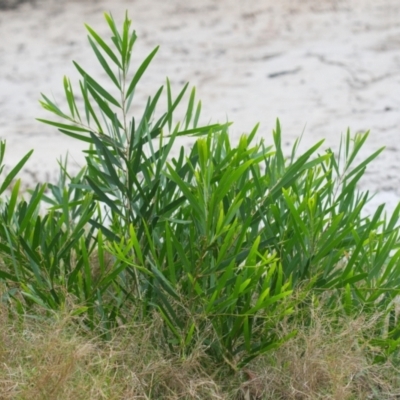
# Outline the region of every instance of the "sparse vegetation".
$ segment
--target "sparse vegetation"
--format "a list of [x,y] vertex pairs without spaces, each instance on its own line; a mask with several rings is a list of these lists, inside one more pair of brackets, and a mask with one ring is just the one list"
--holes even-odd
[[[81,76],[77,90],[66,76],[63,81],[68,112],[43,94],[41,104],[56,120],[39,120],[80,141],[87,142],[86,165],[76,176],[69,175],[67,163],[60,163],[59,183],[39,185],[22,199],[17,175],[29,158],[31,151],[3,179],[0,190],[3,197],[0,207],[0,277],[2,284],[0,389],[6,398],[113,398],[318,399],[389,399],[399,395],[400,386],[396,375],[400,334],[394,301],[400,287],[398,207],[389,219],[381,205],[371,217],[362,214],[370,194],[357,192],[357,184],[369,163],[380,154],[382,148],[357,165],[358,154],[369,134],[344,135],[337,156],[330,150],[321,150],[322,141],[299,156],[297,141],[289,158],[283,156],[279,120],[273,133],[273,145],[267,147],[263,139],[256,142],[257,126],[234,146],[228,135],[229,124],[202,125],[201,108],[194,88],[190,91],[182,122],[176,122],[189,85],[185,85],[175,98],[169,81],[147,100],[142,117],[130,115],[136,88],[159,48],[154,49],[131,74],[132,51],[137,37],[127,16],[120,32],[110,14],[104,14],[113,36],[109,44],[87,25],[90,45],[115,90],[107,90],[80,65],[74,63]],[[179,136],[196,137],[194,145],[173,158],[170,151]],[[4,142],[0,147],[0,166],[5,155]],[[158,113],[165,90],[164,112]]]

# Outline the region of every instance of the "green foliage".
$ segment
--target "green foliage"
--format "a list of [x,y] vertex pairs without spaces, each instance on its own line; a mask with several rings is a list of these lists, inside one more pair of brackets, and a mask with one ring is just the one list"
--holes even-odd
[[[164,86],[149,98],[140,119],[130,114],[136,88],[157,52],[158,47],[131,73],[131,61],[136,35],[127,16],[120,33],[111,15],[104,14],[113,36],[108,44],[88,25],[90,45],[114,88],[109,92],[78,64],[74,64],[80,74],[79,89],[83,104],[79,104],[69,78],[63,80],[68,111],[63,111],[44,94],[40,104],[59,119],[40,121],[56,127],[62,133],[90,144],[86,154],[86,166],[74,178],[68,174],[66,162],[60,164],[59,184],[39,185],[31,194],[29,202],[19,198],[19,180],[13,187],[10,198],[1,204],[0,223],[1,278],[9,287],[5,299],[16,305],[20,313],[28,313],[33,303],[49,311],[63,308],[71,295],[81,306],[73,312],[83,314],[86,328],[99,331],[106,338],[112,328],[133,318],[143,320],[159,315],[164,324],[163,334],[169,347],[184,356],[198,346],[205,346],[217,361],[226,361],[234,368],[241,368],[254,358],[289,339],[295,332],[282,335],[278,327],[284,318],[295,318],[293,310],[323,296],[329,307],[351,315],[379,310],[384,316],[391,310],[400,283],[398,227],[399,206],[388,221],[381,205],[371,217],[362,214],[370,194],[357,192],[357,185],[367,166],[383,149],[377,151],[358,165],[353,165],[369,134],[344,135],[338,157],[330,150],[318,154],[322,141],[298,156],[296,141],[290,158],[283,155],[279,120],[273,134],[274,146],[266,147],[263,140],[253,144],[258,126],[248,135],[243,135],[236,147],[231,144],[227,124],[201,125],[201,102],[196,103],[194,87],[190,93],[183,122],[176,122],[174,116],[188,89],[187,83],[174,99],[168,78],[166,82],[165,113],[158,113]],[[388,335],[383,316],[377,325],[376,344],[393,352],[397,349],[399,325],[391,319]],[[174,159],[171,154],[176,139],[182,136],[198,138],[190,151],[182,148]],[[4,192],[29,157],[30,153],[4,178],[0,192]],[[5,147],[2,143],[0,158],[2,162]]]

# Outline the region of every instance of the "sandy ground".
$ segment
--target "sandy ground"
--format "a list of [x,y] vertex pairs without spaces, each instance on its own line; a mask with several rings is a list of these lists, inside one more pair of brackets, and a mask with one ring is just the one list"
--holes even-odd
[[94,76],[103,78],[104,74],[92,54],[83,24],[87,23],[102,35],[108,35],[108,27],[103,18],[103,11],[110,11],[118,21],[122,20],[125,10],[129,11],[139,38],[135,47],[135,59],[138,63],[157,45],[161,45],[160,51],[139,88],[135,102],[142,104],[169,76],[176,93],[186,80],[195,85],[203,104],[203,121],[234,121],[230,134],[237,139],[242,132],[249,132],[257,121],[261,123],[259,134],[271,141],[271,132],[279,116],[283,130],[285,148],[289,151],[295,140],[304,131],[302,149],[325,137],[325,146],[339,147],[340,135],[350,128],[353,133],[371,129],[371,135],[362,155],[366,155],[384,145],[387,149],[369,169],[360,188],[378,193],[371,205],[371,209],[386,201],[389,210],[393,209],[400,197],[400,0],[279,0],[240,1],[236,0],[75,0],[37,0],[35,4],[25,4],[14,10],[0,11],[0,137],[7,140],[7,164],[11,166],[31,148],[36,150],[22,176],[30,182],[54,179],[57,169],[56,159],[68,151],[73,159],[72,169],[82,164],[82,145],[34,119],[51,117],[37,104],[40,92],[55,98],[60,105],[65,105],[61,78],[67,74],[75,84],[78,78],[71,61],[75,60]]

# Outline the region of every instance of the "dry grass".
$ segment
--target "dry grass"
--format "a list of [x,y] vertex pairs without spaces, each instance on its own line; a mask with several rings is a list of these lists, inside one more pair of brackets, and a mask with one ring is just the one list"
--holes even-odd
[[[56,399],[184,399],[336,399],[400,399],[400,387],[397,370],[390,364],[374,366],[369,363],[359,339],[370,329],[374,319],[341,320],[339,326],[319,310],[314,311],[312,326],[297,326],[298,336],[278,350],[260,358],[239,374],[229,374],[227,369],[218,369],[201,349],[197,349],[191,357],[183,360],[162,349],[154,339],[159,331],[159,323],[156,318],[150,325],[135,325],[118,329],[109,343],[92,336],[79,334],[74,319],[67,315],[58,315],[51,319],[38,320],[10,318],[5,307],[0,308],[0,399],[27,399],[31,400]],[[281,329],[286,330],[297,328],[288,323]]]
[[204,354],[199,350],[192,356],[184,360],[167,354],[153,345],[155,341],[151,340],[159,330],[158,321],[154,321],[151,325],[135,325],[118,329],[114,334],[112,340],[107,342],[95,337],[77,333],[76,324],[73,318],[66,315],[59,315],[52,319],[32,320],[27,318],[21,321],[16,318],[10,319],[3,305],[0,314],[0,399],[27,399],[31,400],[56,399],[108,399],[221,399],[225,398],[217,384],[202,368]]
[[295,326],[288,324],[281,329],[285,330],[296,328],[298,332],[297,336],[272,354],[257,361],[252,372],[253,381],[263,393],[263,399],[302,400],[327,399],[339,400],[400,399],[400,372],[390,361],[385,364],[373,365],[367,355],[367,343],[366,338],[376,322],[375,316],[369,319],[361,317],[355,320],[348,318],[344,318],[338,321],[326,314],[326,310],[322,309],[312,311],[312,326],[299,325]]

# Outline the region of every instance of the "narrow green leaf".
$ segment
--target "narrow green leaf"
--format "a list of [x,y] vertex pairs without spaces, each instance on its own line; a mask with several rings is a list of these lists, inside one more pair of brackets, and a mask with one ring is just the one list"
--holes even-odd
[[76,115],[79,120],[81,120],[79,112],[76,104],[72,86],[70,81],[65,75],[63,81],[64,85],[64,89],[67,100],[72,118],[74,119]]
[[69,119],[69,116],[65,114],[48,98],[43,94],[41,92],[41,95],[44,99],[46,101],[39,101],[43,108],[65,119]]
[[92,116],[97,126],[99,132],[103,132],[103,130],[99,121],[93,109],[89,100],[88,93],[88,88],[86,80],[84,80],[83,84],[82,81],[79,82],[81,90],[82,95],[84,100],[86,117],[87,119],[87,123],[90,124],[90,116]]
[[118,80],[112,71],[110,67],[100,52],[95,44],[91,39],[89,36],[88,38],[91,46],[97,58],[102,66],[104,70],[116,86],[117,88],[121,90],[121,86]]
[[177,281],[175,265],[173,248],[172,245],[171,230],[168,223],[166,221],[165,225],[166,243],[168,270],[169,278],[173,286],[177,286]]
[[195,87],[193,87],[189,100],[188,106],[185,117],[185,130],[189,128],[188,127],[191,121],[192,117],[196,91]]
[[123,216],[122,211],[115,205],[114,201],[107,197],[103,190],[100,189],[97,185],[90,177],[86,177],[86,179],[93,190],[99,199],[99,200],[103,202],[110,207],[113,211],[117,213],[118,215]]
[[202,105],[201,101],[199,101],[197,106],[195,115],[193,124],[193,128],[196,129],[197,127],[201,112],[202,106]]
[[251,330],[248,316],[245,316],[244,319],[243,329],[243,333],[245,338],[245,347],[247,352],[250,353],[251,351]]
[[116,119],[118,122],[118,126],[122,129],[122,125],[118,120],[115,113],[112,111],[107,102],[103,100],[93,88],[89,84],[88,89],[88,90],[100,108],[103,113],[108,117],[110,121],[114,121]]
[[130,239],[133,247],[134,247],[136,255],[138,258],[142,266],[144,265],[144,259],[142,251],[134,228],[132,224],[129,229],[130,233]]
[[100,282],[97,287],[99,287],[101,292],[104,293],[110,284],[115,281],[118,276],[128,267],[128,263],[122,263],[119,267],[115,268],[112,269],[110,273],[105,276]]
[[13,187],[9,203],[7,208],[8,222],[9,223],[11,222],[14,216],[15,208],[17,202],[21,180],[19,179],[18,179]]
[[142,63],[136,72],[129,86],[125,96],[126,99],[131,95],[140,79],[157,52],[159,48],[159,46],[157,46]]
[[357,174],[361,171],[379,155],[385,148],[386,147],[382,147],[375,152],[362,162],[355,168],[349,173],[346,175],[346,179],[350,178],[353,175]]
[[168,127],[169,131],[171,131],[172,123],[172,113],[169,111],[172,107],[172,95],[170,83],[169,79],[167,77],[166,83],[167,81],[167,108],[168,112],[166,118],[166,119],[168,123]]
[[174,322],[170,319],[168,315],[163,309],[160,305],[156,305],[161,316],[166,323],[167,325],[178,340],[181,344],[183,342],[183,338],[182,337],[179,333],[177,329],[174,324]]
[[121,106],[119,102],[107,91],[102,87],[89,75],[74,61],[73,62],[78,71],[87,82],[89,86],[89,89],[92,88],[101,96],[114,105],[119,108],[121,108]]
[[[346,155],[346,165],[345,170],[347,170],[350,166],[359,152],[359,151],[367,139],[369,135],[369,131],[363,134],[361,133],[356,134],[353,140],[354,142],[353,150],[349,156],[347,158],[347,154]],[[349,149],[350,133],[348,129],[347,134],[347,142],[348,140],[347,147],[347,152],[348,152]]]
[[248,161],[237,167],[233,171],[228,167],[226,171],[219,182],[218,189],[217,189],[213,198],[213,204],[218,204],[231,189],[233,184],[238,181],[241,175],[243,175],[246,170],[253,164],[254,160],[248,160]]
[[189,346],[191,342],[195,331],[195,327],[196,327],[194,323],[192,323],[190,327],[186,336],[185,343],[184,343],[186,348],[187,347]]
[[75,139],[88,143],[93,144],[93,141],[91,137],[86,136],[75,133],[64,129],[59,129],[60,132]]
[[172,165],[167,164],[167,168],[169,172],[169,173],[168,177],[174,181],[179,187],[184,194],[199,217],[204,218],[204,211],[200,205],[199,203],[199,199],[194,196],[191,191],[189,185],[188,187],[187,183],[182,180],[177,173],[171,166]]
[[[173,113],[181,101],[187,89],[188,85],[188,83],[186,83],[177,97],[173,103],[172,102],[172,96],[169,81],[167,78],[167,91],[168,105],[167,112],[164,118],[164,120],[160,125],[161,129],[164,125],[167,120],[168,122],[169,131],[171,131]],[[176,129],[169,137],[175,136],[178,134]]]
[[307,227],[300,216],[292,200],[288,190],[282,188],[282,192],[287,205],[289,209],[291,214],[295,221],[295,228],[297,229],[299,238],[306,238],[309,236],[309,232]]
[[43,194],[46,189],[46,185],[37,185],[28,205],[25,215],[19,227],[19,234],[23,235],[23,233],[27,227],[31,222],[31,218],[34,213],[38,211],[38,207],[40,202],[41,202]]
[[125,65],[129,64],[128,45],[129,47],[129,32],[130,22],[126,14],[125,19],[123,25],[122,34],[121,49],[122,57],[122,61],[123,65]]
[[80,247],[81,255],[83,263],[83,269],[85,280],[84,289],[85,287],[85,293],[86,299],[89,299],[93,294],[93,285],[92,280],[91,269],[89,260],[88,253],[84,237],[81,237],[80,242]]
[[75,125],[65,124],[60,123],[48,120],[38,118],[36,120],[46,124],[54,126],[58,128],[65,129],[70,131],[85,132],[90,132],[90,130],[89,129],[80,127]]
[[110,48],[94,30],[89,26],[85,24],[86,29],[88,30],[91,35],[110,58],[121,70],[122,68],[122,64],[121,66],[120,62]]
[[121,53],[121,38],[116,27],[115,22],[111,14],[104,13],[104,16],[110,28],[114,35],[113,41],[120,53]]
[[8,187],[11,183],[12,181],[18,173],[23,167],[32,154],[34,150],[31,150],[24,156],[12,170],[8,173],[3,182],[0,188],[0,194],[2,194]]

